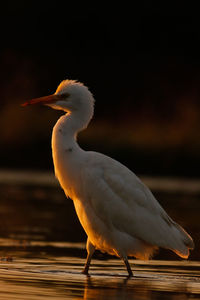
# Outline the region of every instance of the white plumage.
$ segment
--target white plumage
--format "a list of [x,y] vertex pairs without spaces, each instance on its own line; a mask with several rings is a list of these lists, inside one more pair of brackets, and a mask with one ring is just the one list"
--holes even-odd
[[79,131],[85,129],[93,115],[94,105],[94,100],[92,95],[86,86],[78,82],[70,80],[64,80],[58,87],[55,94],[31,100],[25,103],[24,106],[29,104],[42,103],[55,109],[59,109],[67,112],[57,122],[53,129],[52,140],[52,148],[55,173],[66,195],[73,199],[77,215],[88,237],[87,244],[88,255],[86,264],[83,273],[88,274],[89,266],[93,252],[97,249],[118,256],[124,260],[129,276],[133,275],[127,257],[132,256],[142,259],[149,259],[157,248],[161,247],[170,249],[183,258],[187,258],[189,254],[189,249],[193,249],[194,245],[191,237],[185,232],[183,228],[173,221],[159,204],[151,192],[140,180],[137,176],[126,167],[117,161],[100,153],[82,150],[76,142],[76,136]]

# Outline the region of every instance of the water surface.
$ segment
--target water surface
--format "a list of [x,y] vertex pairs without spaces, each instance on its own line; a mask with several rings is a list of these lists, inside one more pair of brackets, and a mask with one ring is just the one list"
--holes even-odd
[[[189,299],[193,298],[200,299],[200,263],[188,261],[150,261],[130,260],[134,274],[134,278],[128,278],[123,263],[118,259],[111,258],[107,259],[93,259],[89,277],[81,274],[85,260],[83,257],[84,252],[82,244],[61,243],[51,242],[53,243],[37,242],[29,245],[26,250],[22,247],[15,251],[12,250],[16,247],[16,241],[7,240],[3,239],[0,243],[5,247],[10,256],[2,256],[0,266],[0,293],[1,299],[97,299],[178,299]],[[82,257],[68,255],[64,257],[58,249],[66,250],[66,253],[70,253],[74,249],[78,249]]]
[[[40,173],[24,172],[2,172],[0,174],[0,299],[82,299],[132,299],[136,300],[157,299],[183,300],[188,299],[200,299],[200,270],[199,215],[200,203],[199,198],[200,190],[198,181],[188,181],[161,179],[145,179],[147,183],[151,185],[154,193],[161,204],[173,218],[188,230],[195,240],[196,248],[192,253],[189,261],[183,261],[170,251],[162,250],[156,255],[154,260],[148,261],[130,260],[134,276],[133,278],[127,278],[127,273],[123,264],[119,259],[97,252],[94,256],[92,263],[89,277],[81,274],[85,261],[86,256],[85,243],[86,237],[81,227],[74,211],[73,202],[65,197],[52,175]],[[184,185],[184,189],[180,188]]]

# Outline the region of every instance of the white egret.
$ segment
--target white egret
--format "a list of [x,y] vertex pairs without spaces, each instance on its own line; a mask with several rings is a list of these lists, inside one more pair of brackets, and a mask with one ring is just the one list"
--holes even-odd
[[95,249],[120,257],[125,263],[129,276],[133,276],[128,260],[128,256],[133,256],[140,259],[149,259],[153,254],[156,249],[160,247],[170,249],[183,258],[189,257],[189,249],[193,249],[194,245],[192,239],[181,226],[174,222],[156,200],[151,192],[132,171],[117,161],[100,153],[89,151],[85,151],[80,148],[76,140],[77,133],[86,128],[93,115],[94,107],[94,100],[93,96],[86,86],[76,81],[70,80],[65,80],[60,83],[55,93],[49,96],[33,99],[23,104],[23,106],[39,103],[49,106],[54,109],[62,110],[67,113],[60,117],[53,129],[52,140],[52,148],[55,173],[67,197],[69,197],[73,200],[76,212],[81,224],[87,235],[87,258],[83,273],[88,274],[91,259]]

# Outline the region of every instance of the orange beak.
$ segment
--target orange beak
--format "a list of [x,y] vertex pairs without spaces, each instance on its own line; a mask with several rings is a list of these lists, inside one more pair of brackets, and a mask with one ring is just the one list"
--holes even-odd
[[20,105],[24,107],[25,106],[35,104],[45,104],[43,105],[53,103],[59,100],[59,95],[53,94],[52,95],[36,98],[30,100]]

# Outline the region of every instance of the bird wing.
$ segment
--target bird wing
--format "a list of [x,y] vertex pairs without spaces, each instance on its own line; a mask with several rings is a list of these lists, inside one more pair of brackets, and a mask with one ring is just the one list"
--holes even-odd
[[[150,190],[143,184],[137,176],[122,164],[108,157],[98,153],[92,153],[95,159],[91,159],[91,162],[89,170],[88,182],[91,186],[90,191],[93,191],[90,195],[90,201],[97,216],[100,218],[110,226],[112,224],[116,229],[153,245],[174,249],[178,248],[182,248],[182,244],[190,243],[191,239],[183,229],[170,218],[154,197]],[[176,245],[175,240],[181,240],[181,245]]]

